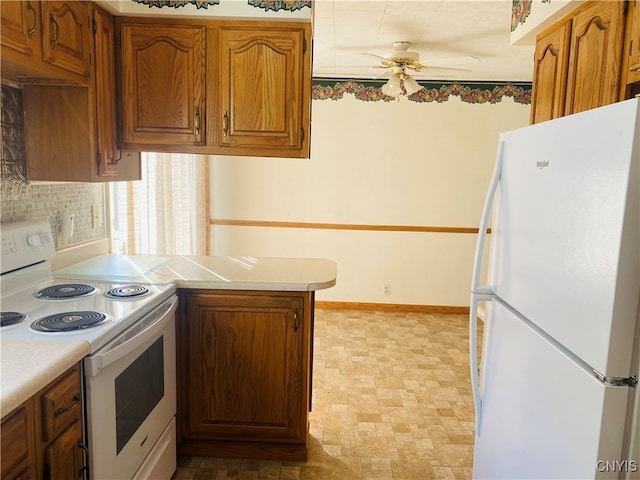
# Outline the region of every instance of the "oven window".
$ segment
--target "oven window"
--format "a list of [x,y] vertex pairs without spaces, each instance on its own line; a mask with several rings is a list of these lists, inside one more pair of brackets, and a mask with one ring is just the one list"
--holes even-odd
[[125,370],[115,379],[116,405],[116,419],[117,453],[120,452],[164,395],[164,380],[163,337],[160,337]]

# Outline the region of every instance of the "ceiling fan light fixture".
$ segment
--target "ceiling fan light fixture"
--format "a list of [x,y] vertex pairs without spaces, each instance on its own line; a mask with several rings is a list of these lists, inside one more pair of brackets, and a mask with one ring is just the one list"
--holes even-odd
[[422,89],[423,87],[417,83],[417,81],[412,77],[408,75],[404,78],[403,82],[404,88],[406,92],[407,95],[411,95]]
[[396,97],[402,94],[401,80],[400,76],[396,74],[392,74],[387,83],[381,87],[381,91],[386,95]]

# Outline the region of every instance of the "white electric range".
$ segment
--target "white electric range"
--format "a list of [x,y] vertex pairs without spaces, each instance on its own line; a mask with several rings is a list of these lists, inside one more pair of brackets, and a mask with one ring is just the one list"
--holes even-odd
[[86,439],[89,454],[87,458],[89,476],[93,479],[171,478],[176,466],[175,435],[176,391],[175,368],[175,314],[177,299],[174,284],[150,284],[93,278],[54,278],[49,261],[56,253],[49,223],[44,221],[1,224],[2,248],[0,286],[0,338],[4,342],[13,339],[30,339],[44,341],[49,338],[87,341],[91,353],[83,360]]

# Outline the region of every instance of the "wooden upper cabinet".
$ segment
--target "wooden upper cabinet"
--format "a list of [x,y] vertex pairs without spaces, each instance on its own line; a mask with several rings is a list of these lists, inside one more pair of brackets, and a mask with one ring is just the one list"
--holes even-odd
[[130,18],[117,17],[115,21],[117,43],[116,58],[119,115],[124,149],[145,151],[308,158],[311,93],[311,26],[309,22],[285,22],[254,20],[217,20]]
[[573,15],[565,111],[566,115],[609,104],[618,100],[621,71],[621,64],[625,19],[625,2],[609,1],[587,2],[576,9]]
[[310,55],[307,51],[310,45],[308,25],[301,24],[294,28],[273,22],[261,22],[257,28],[248,22],[228,22],[219,28],[219,101],[217,137],[219,146],[230,147],[251,154],[252,149],[257,156],[261,150],[272,151],[272,155],[292,151],[299,151],[301,156],[308,156],[308,101],[310,89],[310,76],[307,72]]
[[18,82],[28,79],[54,79],[60,83],[90,85],[92,78],[92,54],[93,44],[90,13],[90,2],[75,1],[1,0],[0,5],[1,15],[2,77]]
[[89,77],[91,73],[92,33],[90,13],[90,6],[88,2],[68,1],[45,1],[41,3],[42,11],[42,26],[43,30],[42,41],[42,55],[44,61],[83,76]]
[[564,114],[566,87],[566,80],[568,64],[571,23],[566,21],[555,24],[537,36],[534,61],[531,118],[531,123],[537,123],[559,117]]
[[623,59],[623,64],[622,71],[623,81],[621,87],[621,99],[628,98],[627,90],[627,86],[631,84],[640,82],[640,0],[629,0],[628,5],[628,10],[626,22]]
[[628,2],[590,0],[582,4],[558,22],[537,35],[534,65],[532,95],[531,122],[535,123],[606,105],[628,97],[631,89],[626,87],[624,60],[631,65],[635,60],[624,55],[625,43],[630,44],[629,36],[638,35],[640,27],[637,12],[627,11],[636,0]]
[[0,2],[1,22],[1,28],[0,33],[2,45],[27,55],[33,55],[40,56],[40,32],[41,26],[40,3],[37,1],[12,1],[4,0]]
[[205,78],[205,49],[206,27],[197,25],[151,24],[123,21],[120,27],[121,48],[119,53],[122,87],[123,139],[126,147],[133,149],[138,145],[201,145],[205,137],[205,105],[204,100]]
[[84,7],[91,20],[91,31],[90,45],[93,51],[89,56],[92,60],[87,85],[56,81],[38,81],[41,79],[24,79],[22,85],[27,165],[27,173],[30,180],[91,182],[100,181],[140,180],[140,155],[120,151],[117,140],[114,44],[114,30],[113,17],[100,7],[92,3],[72,2],[74,7]]

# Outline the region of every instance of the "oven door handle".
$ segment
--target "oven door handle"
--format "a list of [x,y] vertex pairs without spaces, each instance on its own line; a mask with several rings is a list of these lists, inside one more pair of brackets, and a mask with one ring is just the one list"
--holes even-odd
[[175,295],[172,300],[166,302],[152,311],[138,323],[115,338],[94,354],[85,358],[84,362],[85,372],[85,376],[92,377],[96,375],[103,369],[149,342],[154,341],[165,327],[167,322],[175,319],[175,312],[177,308],[178,299]]

